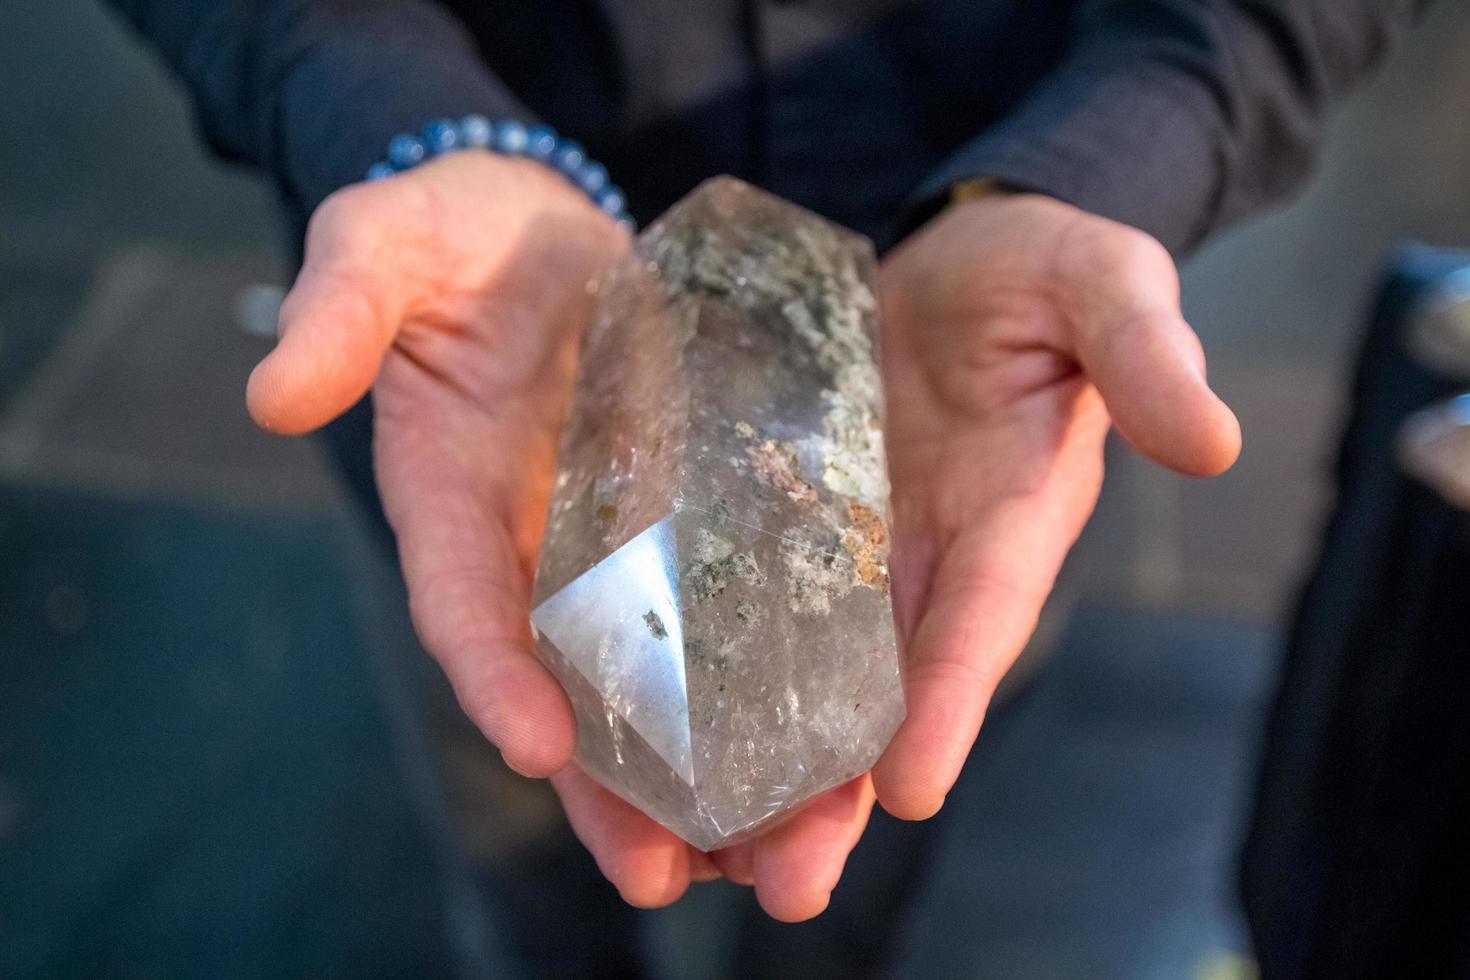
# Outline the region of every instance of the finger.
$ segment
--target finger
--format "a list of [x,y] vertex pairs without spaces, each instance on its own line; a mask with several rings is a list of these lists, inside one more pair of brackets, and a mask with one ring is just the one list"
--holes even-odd
[[552,778],[575,834],[593,856],[601,872],[618,890],[624,900],[638,908],[659,908],[673,903],[687,890],[691,877],[690,846],[590,778],[574,765]]
[[753,867],[757,897],[763,909],[775,919],[785,922],[801,922],[816,916],[826,909],[849,855],[865,828],[875,799],[871,779],[865,775],[818,796],[788,820],[755,841]]
[[1025,545],[1023,533],[1005,533],[1004,513],[980,524],[949,551],[951,556],[936,574],[935,590],[909,644],[905,691],[908,716],[872,771],[878,796],[888,813],[905,820],[929,819],[941,809],[977,736],[995,688],[1027,642],[1054,574],[1011,567],[1025,563],[999,553]]
[[1085,370],[1099,389],[1121,434],[1140,452],[1160,463],[1188,475],[1211,476],[1230,468],[1240,453],[1241,439],[1239,424],[1231,410],[1210,390],[1197,360],[1198,343],[1188,325],[1177,314],[1156,310],[1099,326],[1094,337],[1079,351]]
[[1079,260],[1070,303],[1077,330],[1077,354],[1090,379],[1097,385],[1121,434],[1142,453],[1166,466],[1191,475],[1215,475],[1229,468],[1240,454],[1241,436],[1237,419],[1207,385],[1203,350],[1197,337],[1180,314],[1178,276],[1172,259],[1158,242],[1131,229],[1125,234],[1115,228],[1107,246],[1099,246],[1089,258]]
[[281,308],[278,345],[253,371],[247,389],[247,403],[253,419],[266,430],[286,434],[299,434],[323,425],[356,403],[369,389],[404,317],[406,288],[402,280],[393,275],[391,229],[376,219],[382,187],[352,187],[323,203],[309,226],[304,266]]
[[708,882],[722,877],[722,872],[709,855],[691,848],[689,852],[690,866],[690,877],[692,882]]
[[412,473],[415,483],[413,495],[397,491],[403,473],[383,461],[379,468],[389,520],[396,534],[414,622],[425,647],[441,665],[466,714],[499,749],[510,767],[526,776],[547,777],[568,766],[575,748],[575,725],[569,704],[560,686],[535,656],[528,624],[529,594],[518,550],[505,526],[489,515],[486,502],[456,475],[439,475],[436,462],[400,449],[395,453],[384,452]]
[[735,883],[745,886],[754,885],[754,841],[747,841],[712,853],[708,856],[719,869],[723,876]]
[[[978,506],[960,533],[948,543],[927,587],[920,616],[905,644],[905,694],[908,715],[872,772],[879,799],[886,810],[902,819],[927,819],[939,810],[960,771],[977,735],[994,689],[1029,640],[1067,551],[1089,515],[1101,481],[1101,450],[1109,420],[1094,389],[1079,385],[1074,408],[1065,412],[1066,430],[1054,436],[1053,461],[1025,494],[1003,494]],[[906,540],[900,536],[895,559],[911,569]]]

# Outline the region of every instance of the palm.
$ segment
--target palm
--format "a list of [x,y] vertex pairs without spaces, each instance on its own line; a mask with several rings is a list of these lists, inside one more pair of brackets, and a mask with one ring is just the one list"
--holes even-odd
[[[708,861],[572,767],[563,767],[574,739],[570,710],[529,657],[528,602],[554,470],[556,439],[572,381],[578,330],[585,319],[585,290],[570,289],[565,313],[527,310],[523,324],[506,307],[505,290],[492,288],[461,296],[441,295],[422,319],[406,322],[374,385],[376,472],[386,511],[397,532],[419,631],[448,674],[465,709],[503,750],[509,763],[528,775],[553,775],[573,822],[614,881],[639,905],[666,904],[694,878],[713,876]],[[654,862],[635,852],[639,850],[659,853]]]
[[[982,277],[966,287],[973,294],[939,309],[907,309],[897,297],[891,303],[885,346],[894,512],[900,535],[895,574],[900,619],[911,629],[930,600],[941,601],[978,574],[999,582],[1021,580],[1020,569],[1000,567],[1010,553],[983,543],[1041,521],[1064,537],[1076,534],[1095,500],[1102,476],[1099,449],[1109,421],[1097,393],[1059,341],[1066,336],[1064,318],[1046,296],[1020,285],[996,288]],[[1015,557],[1027,564],[1039,564],[1044,557],[1033,551]]]
[[[307,262],[282,311],[282,341],[251,377],[251,413],[268,430],[301,433],[329,421],[372,388],[375,401],[375,466],[386,513],[396,533],[416,626],[472,718],[518,772],[552,778],[575,830],[628,901],[649,906],[672,902],[692,881],[722,873],[755,886],[764,907],[778,918],[804,919],[822,910],[877,796],[899,816],[933,813],[958,770],[995,682],[1023,642],[1058,564],[1093,503],[1102,471],[1098,450],[1109,419],[1091,382],[1127,394],[1114,362],[1089,352],[1085,327],[1110,317],[1056,288],[1070,273],[1047,264],[1060,230],[1078,222],[1032,199],[1019,216],[960,209],[933,224],[885,264],[886,363],[897,544],[893,581],[909,659],[910,717],[873,774],[826,793],[759,839],[711,856],[700,854],[570,766],[576,731],[566,698],[532,653],[527,606],[554,468],[556,438],[572,385],[579,332],[591,313],[587,282],[627,244],[626,236],[558,178],[533,165],[469,153],[452,155],[384,184],[351,187],[317,209],[308,237]],[[1120,425],[1147,450],[1162,430],[1120,395]],[[1163,367],[1162,397],[1202,397],[1169,361]],[[1217,467],[1167,444],[1159,454],[1188,469]],[[1071,249],[1085,258],[1109,241]]]
[[[566,698],[532,653],[527,604],[554,470],[556,439],[573,381],[578,337],[591,311],[587,282],[627,244],[626,236],[561,180],[537,167],[474,154],[455,154],[387,183],[350,188],[318,209],[308,236],[307,262],[282,311],[282,341],[251,380],[251,411],[267,429],[297,433],[324,423],[372,388],[375,406],[375,469],[385,509],[396,535],[415,622],[426,647],[441,664],[467,713],[518,772],[552,777],[572,824],[610,878],[635,905],[667,905],[694,880],[717,876],[716,865],[569,765],[576,733]],[[833,791],[767,837],[717,856],[721,869],[737,880],[756,883],[766,906],[782,918],[802,918],[819,912],[872,805],[871,783],[866,778]]]
[[[1190,371],[1203,358],[1177,311],[1177,282],[1168,255],[1139,233],[1044,199],[1018,196],[962,206],[946,214],[886,261],[884,269],[885,360],[896,548],[893,573],[896,611],[906,642],[909,718],[875,771],[880,801],[899,817],[926,817],[938,809],[964,761],[994,689],[1028,638],[1063,559],[1093,509],[1102,482],[1102,445],[1115,411],[1129,438],[1167,463],[1194,472],[1218,471],[1233,459],[1232,420]],[[1184,422],[1174,431],[1159,431],[1159,402],[1118,378],[1124,370],[1136,378],[1154,366],[1160,375],[1147,383],[1176,398]]]
[[909,650],[907,677],[911,716],[885,763],[891,778],[881,781],[886,806],[903,816],[926,816],[943,798],[929,787],[948,784],[957,773],[992,691],[1024,643],[1062,557],[1092,508],[1102,479],[1100,446],[1109,423],[1101,401],[1061,344],[1067,325],[1030,270],[1007,270],[1008,282],[993,281],[1011,263],[986,263],[964,283],[919,282],[906,273],[902,255],[887,269],[884,354],[889,402],[889,442],[897,548],[894,557],[895,610]]
[[[444,664],[465,706],[483,712],[503,699],[498,652],[527,644],[525,611],[554,465],[557,433],[574,372],[578,332],[587,315],[588,293],[583,287],[619,245],[614,237],[529,231],[510,247],[487,236],[437,236],[442,253],[426,260],[432,268],[461,271],[433,283],[402,322],[373,385],[375,409],[375,468],[386,512],[397,533],[417,623],[427,645]],[[518,658],[508,658],[514,675],[538,675]],[[544,749],[553,757],[566,745],[564,737]]]

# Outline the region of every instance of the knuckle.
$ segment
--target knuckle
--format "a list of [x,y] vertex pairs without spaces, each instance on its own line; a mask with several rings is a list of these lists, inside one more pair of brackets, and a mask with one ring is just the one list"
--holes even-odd
[[956,743],[967,742],[972,738],[968,733],[983,713],[990,694],[998,684],[1000,677],[994,664],[977,662],[965,656],[959,655],[930,660],[912,666],[910,677],[911,683],[929,686],[935,690],[949,693],[951,711],[947,712],[939,734],[945,739]]
[[1066,271],[1083,281],[1134,282],[1140,274],[1152,276],[1173,274],[1175,267],[1171,254],[1155,237],[1140,229],[1094,215],[1084,215],[1063,240],[1059,256]]
[[337,232],[352,229],[363,224],[366,205],[364,198],[377,188],[366,185],[356,184],[341,188],[328,196],[317,206],[308,223],[307,234],[309,240],[332,235]]
[[351,247],[357,250],[372,252],[391,242],[412,238],[415,228],[422,226],[425,216],[435,213],[430,192],[419,174],[409,173],[386,181],[352,184],[334,191],[317,206],[308,222],[306,237],[308,249],[315,246]]
[[992,679],[992,671],[983,669],[965,656],[951,655],[924,661],[914,665],[911,670],[911,679],[931,683],[939,689],[948,691],[969,690],[987,685]]
[[1118,223],[1115,227],[1118,241],[1118,251],[1131,263],[1147,267],[1173,266],[1172,258],[1166,248],[1156,238],[1140,229]]

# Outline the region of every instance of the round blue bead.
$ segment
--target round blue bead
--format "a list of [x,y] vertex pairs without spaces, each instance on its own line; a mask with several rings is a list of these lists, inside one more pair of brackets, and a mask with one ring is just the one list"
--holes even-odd
[[588,160],[572,174],[574,181],[587,193],[594,196],[605,188],[608,184],[609,175],[602,165]]
[[627,203],[621,190],[610,184],[592,196],[597,206],[606,214],[616,217],[622,213]]
[[385,179],[394,175],[396,170],[386,162],[377,162],[368,169],[366,176],[366,180],[371,181],[377,181]]
[[476,148],[488,148],[491,144],[493,136],[492,126],[489,120],[480,115],[469,115],[460,120],[458,128],[460,146]]
[[494,146],[495,150],[501,153],[513,155],[523,154],[527,150],[528,140],[528,132],[524,125],[515,121],[505,121],[495,127]]
[[552,154],[550,160],[553,166],[569,176],[573,175],[586,160],[586,155],[582,145],[572,140],[560,140]]
[[542,162],[549,160],[556,149],[558,141],[558,135],[553,128],[543,125],[534,125],[527,130],[527,140],[526,155],[535,160]]
[[637,234],[637,227],[636,223],[629,215],[623,214],[616,219],[616,223],[630,234]]
[[428,152],[424,143],[416,137],[408,134],[401,134],[393,138],[389,145],[388,156],[388,163],[398,170],[407,169],[423,161]]
[[423,139],[430,154],[439,155],[454,149],[459,145],[459,135],[457,127],[450,120],[438,120],[428,125],[425,129]]

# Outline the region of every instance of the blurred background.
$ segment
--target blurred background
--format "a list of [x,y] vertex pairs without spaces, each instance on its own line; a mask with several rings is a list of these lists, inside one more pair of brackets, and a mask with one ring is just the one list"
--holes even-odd
[[[0,870],[0,976],[430,976],[454,973],[465,945],[498,943],[495,916],[466,897],[442,806],[408,759],[418,750],[387,722],[402,706],[383,699],[382,665],[411,644],[393,577],[315,442],[277,440],[256,432],[243,411],[243,379],[266,349],[290,248],[269,187],[205,157],[181,95],[143,48],[91,1],[16,0],[0,5]],[[1340,117],[1318,179],[1299,203],[1222,238],[1185,267],[1185,309],[1209,351],[1212,381],[1244,423],[1246,452],[1232,473],[1206,484],[1170,476],[1113,445],[1103,503],[1076,552],[1048,627],[1046,668],[986,733],[942,820],[921,831],[880,826],[854,857],[853,904],[885,841],[928,834],[886,962],[897,976],[1126,977],[1248,976],[1250,953],[1236,906],[1235,863],[1286,620],[1320,538],[1349,371],[1385,260],[1401,240],[1470,245],[1470,6],[1442,3],[1388,68]],[[721,976],[723,922],[747,912],[732,890],[701,885],[678,909],[635,917],[664,976]],[[831,967],[863,920],[840,893],[829,924],[771,929],[769,937]]]

